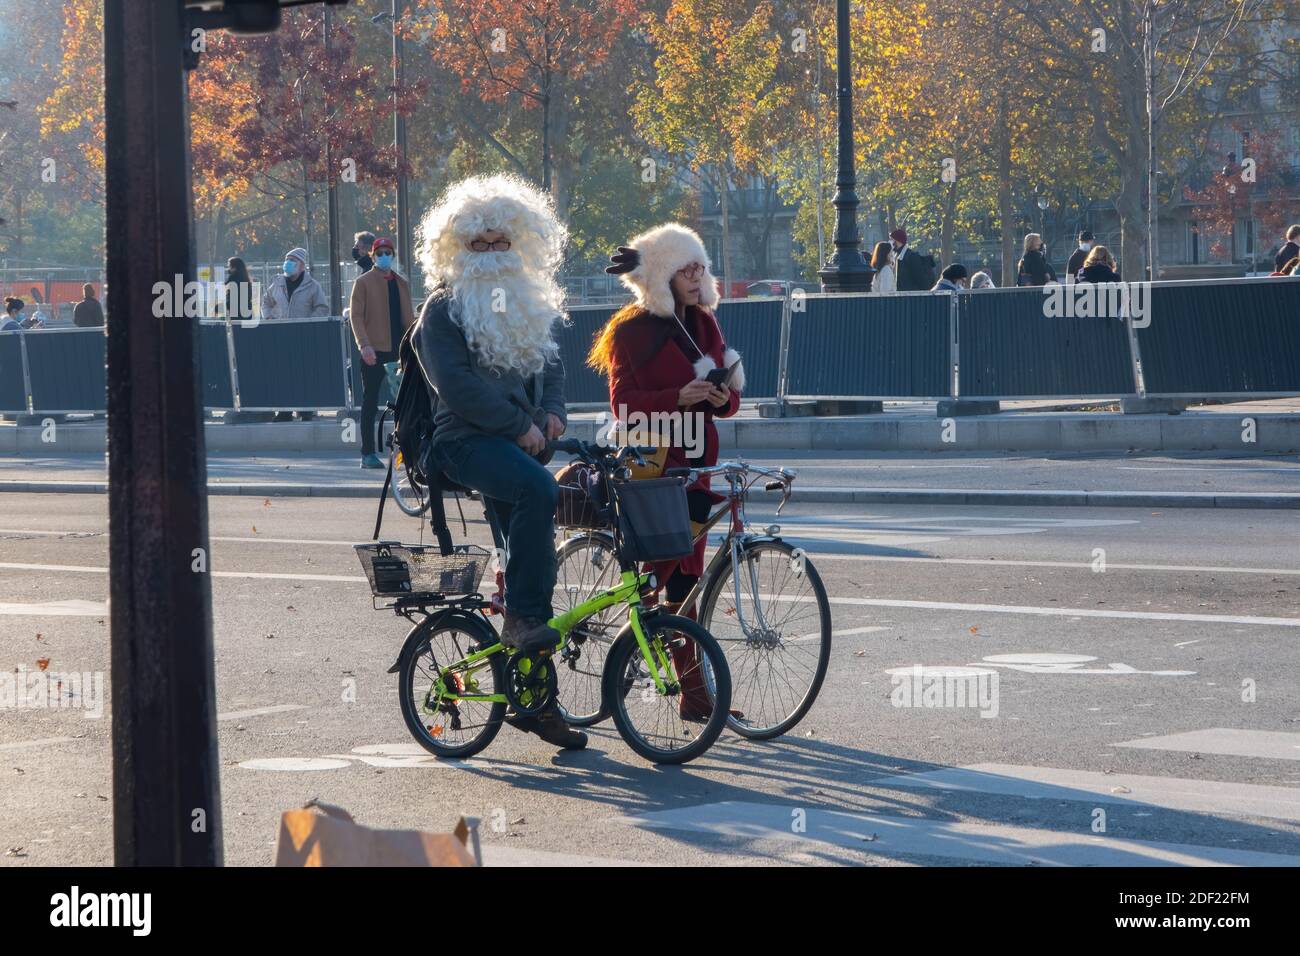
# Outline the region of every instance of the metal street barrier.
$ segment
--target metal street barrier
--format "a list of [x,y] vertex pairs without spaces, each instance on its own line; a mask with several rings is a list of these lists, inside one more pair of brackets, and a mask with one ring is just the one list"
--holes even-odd
[[[1007,289],[950,294],[908,293],[885,296],[816,294],[722,301],[717,313],[728,343],[745,357],[748,399],[825,398],[896,400],[1156,397],[1182,399],[1300,396],[1300,279],[1252,279],[1163,281],[1149,286],[1144,316],[1075,317],[1047,312],[1042,289]],[[272,410],[324,410],[357,407],[361,400],[360,359],[346,323],[338,317],[260,322],[255,325],[202,320],[198,345],[203,403],[209,409]],[[67,328],[0,333],[0,414],[102,412],[105,408],[104,330]],[[604,406],[608,401],[608,383],[585,364],[594,336],[615,311],[610,305],[571,308],[570,323],[558,332],[570,404]]]
[[787,384],[780,397],[847,397],[869,399],[933,399],[950,397],[951,367],[948,360],[952,318],[950,297],[926,293],[904,293],[890,296],[817,294],[804,297],[800,312],[797,298],[791,299],[787,357]]
[[[959,373],[956,394],[963,398],[1004,400],[1052,397],[1119,397],[1137,393],[1127,325],[1122,317],[1094,317],[1050,316],[1044,313],[1048,297],[1041,288],[970,291],[952,296],[957,332],[953,362]],[[1068,293],[1068,288],[1052,291],[1062,296]]]

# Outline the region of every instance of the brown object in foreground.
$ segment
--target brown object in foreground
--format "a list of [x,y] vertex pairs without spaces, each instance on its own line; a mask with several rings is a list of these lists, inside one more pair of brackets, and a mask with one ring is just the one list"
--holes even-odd
[[470,829],[462,817],[453,834],[431,833],[413,830],[385,830],[369,828],[356,823],[347,811],[339,807],[313,801],[300,809],[285,811],[282,815],[276,850],[275,867],[477,866],[475,856],[466,848]]

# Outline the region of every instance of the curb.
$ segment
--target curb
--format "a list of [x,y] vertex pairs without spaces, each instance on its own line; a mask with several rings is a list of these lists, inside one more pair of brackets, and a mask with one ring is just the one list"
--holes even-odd
[[[1300,509],[1300,493],[1123,492],[983,490],[884,488],[808,487],[796,490],[791,500],[797,503],[1016,506],[1166,508],[1222,508],[1282,510]],[[245,483],[219,482],[208,484],[208,496],[359,498],[375,498],[381,486],[361,483],[312,484],[306,483]],[[0,493],[21,493],[106,494],[108,482],[76,481],[5,481],[0,481]],[[750,493],[758,500],[778,501],[779,494],[756,489]]]

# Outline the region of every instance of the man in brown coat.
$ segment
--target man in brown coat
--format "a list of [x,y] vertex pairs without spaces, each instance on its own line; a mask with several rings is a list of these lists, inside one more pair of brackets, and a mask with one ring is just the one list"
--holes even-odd
[[361,467],[366,468],[383,468],[384,464],[376,453],[375,424],[379,394],[385,375],[384,363],[397,361],[397,349],[403,334],[415,321],[408,281],[393,270],[395,246],[389,238],[377,238],[372,248],[374,267],[356,280],[351,294],[350,321],[354,337],[361,354],[363,386]]

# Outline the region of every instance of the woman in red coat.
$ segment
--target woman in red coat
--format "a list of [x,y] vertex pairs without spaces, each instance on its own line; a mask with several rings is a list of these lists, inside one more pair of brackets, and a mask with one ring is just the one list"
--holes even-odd
[[[672,415],[677,425],[670,435],[657,436],[669,444],[665,467],[708,467],[718,461],[718,433],[713,419],[729,417],[737,412],[745,377],[739,354],[727,347],[713,311],[719,296],[706,251],[697,233],[683,226],[667,223],[633,239],[630,246],[621,247],[607,271],[618,275],[635,295],[635,301],[615,314],[597,336],[587,364],[608,376],[613,413],[626,424],[630,416]],[[665,608],[674,614],[703,571],[706,540],[702,537],[689,557],[655,566],[656,578],[664,584]],[[711,708],[693,660],[675,660],[682,677],[681,717],[693,720],[707,719]],[[712,506],[725,499],[710,490],[707,477],[687,486],[688,503],[694,523],[706,520]],[[733,368],[730,385],[712,385],[705,377],[712,368]]]

